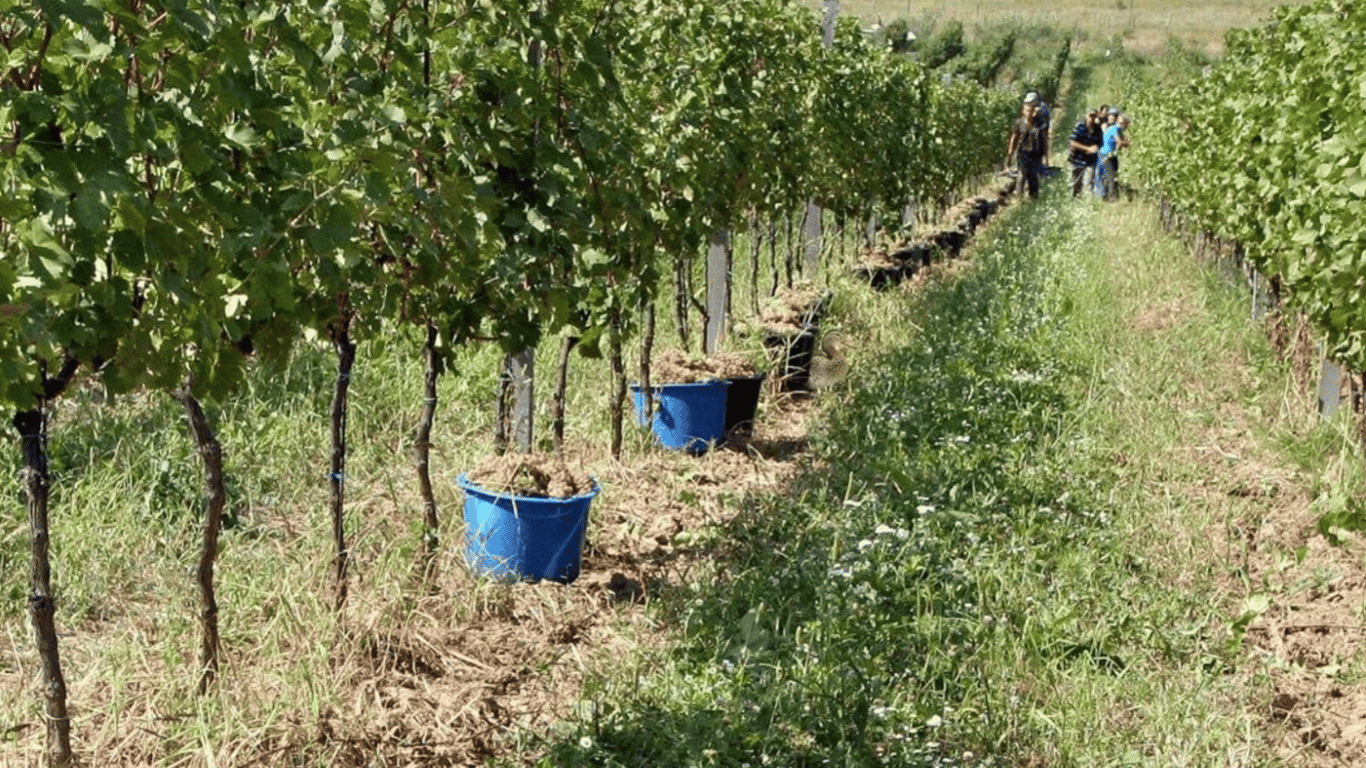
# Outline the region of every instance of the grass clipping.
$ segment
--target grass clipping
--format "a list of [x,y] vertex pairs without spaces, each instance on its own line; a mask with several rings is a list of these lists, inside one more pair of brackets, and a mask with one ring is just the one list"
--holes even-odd
[[683,384],[755,376],[757,372],[756,366],[743,356],[733,353],[721,352],[713,353],[705,357],[692,357],[680,350],[673,349],[662,352],[652,363],[653,377],[656,382]]
[[583,470],[571,467],[557,454],[534,453],[530,454],[509,454],[485,458],[468,475],[469,482],[487,491],[500,494],[534,498],[570,498],[591,492],[596,486],[595,480]]

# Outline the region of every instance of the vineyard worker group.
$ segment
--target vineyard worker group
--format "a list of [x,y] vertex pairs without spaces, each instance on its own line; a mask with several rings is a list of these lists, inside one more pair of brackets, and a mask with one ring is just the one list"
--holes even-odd
[[1104,131],[1098,160],[1096,178],[1097,193],[1105,200],[1112,201],[1117,199],[1118,191],[1116,178],[1118,170],[1118,153],[1130,143],[1126,135],[1130,121],[1128,117],[1118,114],[1118,110],[1112,110],[1114,120]]
[[1018,191],[1027,190],[1031,198],[1037,198],[1042,168],[1047,164],[1049,137],[1048,124],[1042,115],[1042,104],[1037,94],[1031,92],[1025,98],[1020,117],[1013,125],[1008,143],[1006,162],[1007,169],[1013,156],[1016,160],[1019,172]]
[[1079,197],[1084,187],[1094,186],[1097,163],[1103,140],[1103,130],[1101,124],[1099,111],[1088,111],[1082,120],[1077,123],[1072,132],[1069,142],[1069,162],[1071,170],[1072,193],[1074,197]]

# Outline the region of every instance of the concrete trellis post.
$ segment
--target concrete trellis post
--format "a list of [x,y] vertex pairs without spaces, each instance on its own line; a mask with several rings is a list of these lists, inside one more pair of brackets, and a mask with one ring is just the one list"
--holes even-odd
[[511,412],[511,441],[516,450],[523,453],[531,453],[533,446],[533,416],[534,404],[535,358],[533,349],[524,349],[507,357],[507,375],[510,381],[512,405]]
[[[526,348],[507,357],[505,374],[509,379],[512,403],[511,414],[511,442],[516,451],[529,454],[533,449],[534,413],[535,353],[534,348]],[[528,46],[528,62],[533,69],[540,70],[542,66],[542,40],[532,39]],[[533,11],[534,17],[539,17],[543,10],[543,5],[538,3]],[[541,127],[538,121],[535,127],[536,140],[539,145]]]
[[807,205],[803,221],[802,241],[804,258],[802,269],[803,274],[809,277],[813,277],[819,268],[820,255],[822,248],[822,225],[823,209],[811,200]]
[[1254,321],[1261,321],[1265,319],[1271,308],[1272,301],[1271,294],[1271,284],[1255,269],[1251,269],[1251,316]]
[[1325,358],[1322,364],[1319,388],[1319,411],[1322,419],[1329,419],[1335,416],[1345,398],[1344,396],[1346,380],[1344,369],[1339,365]]
[[[807,205],[802,236],[804,256],[803,273],[808,277],[814,277],[819,267],[820,254],[822,249],[822,224],[823,210],[813,201],[809,201]],[[833,47],[835,27],[839,9],[839,0],[824,0],[822,7],[824,15],[823,26],[823,42],[826,48]]]
[[719,228],[711,234],[707,258],[707,315],[704,339],[704,350],[709,353],[718,351],[727,329],[731,303],[732,252],[729,231]]

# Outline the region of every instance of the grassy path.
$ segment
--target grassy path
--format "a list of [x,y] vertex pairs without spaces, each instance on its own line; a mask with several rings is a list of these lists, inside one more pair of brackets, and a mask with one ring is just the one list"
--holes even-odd
[[679,646],[585,692],[582,721],[569,725],[545,765],[1134,765],[1175,766],[1307,764],[1290,718],[1272,716],[1273,673],[1250,639],[1278,604],[1267,585],[1313,546],[1273,543],[1254,556],[1248,546],[1273,519],[1283,520],[1289,543],[1302,536],[1311,491],[1347,445],[1342,428],[1317,426],[1235,290],[1198,270],[1180,244],[1159,234],[1153,213],[1141,205],[1102,206],[1065,197],[1057,184],[1040,202],[1014,207],[977,238],[969,269],[890,295],[851,295],[836,310],[848,332],[863,342],[848,390],[827,396],[828,421],[816,436],[820,470],[787,496],[747,498],[718,570],[665,602],[665,616],[685,631]]

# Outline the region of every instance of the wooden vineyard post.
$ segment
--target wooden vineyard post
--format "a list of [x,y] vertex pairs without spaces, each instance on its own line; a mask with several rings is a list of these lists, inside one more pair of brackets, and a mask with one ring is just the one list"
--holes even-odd
[[[512,403],[511,414],[511,438],[513,449],[524,454],[533,451],[533,425],[535,348],[525,348],[507,357],[507,374],[510,383]],[[529,65],[535,70],[542,70],[543,43],[538,37],[529,40],[527,52]],[[533,154],[540,145],[541,127],[539,117],[534,126]],[[539,22],[544,10],[544,3],[536,3],[532,9],[533,19]]]
[[839,0],[823,0],[822,7],[824,16],[822,29],[823,31],[823,43],[826,48],[834,47],[834,36],[836,19],[838,15],[840,5]]
[[725,335],[731,300],[731,267],[732,253],[729,233],[723,229],[718,229],[711,234],[707,259],[707,313],[704,338],[704,352],[709,353],[719,351],[721,342]]

